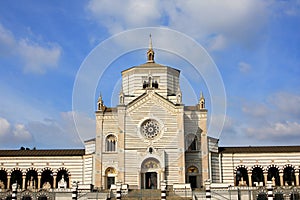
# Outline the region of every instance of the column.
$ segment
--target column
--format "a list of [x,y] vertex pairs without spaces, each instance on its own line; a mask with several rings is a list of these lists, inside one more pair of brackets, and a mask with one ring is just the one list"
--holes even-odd
[[279,172],[280,180],[280,186],[284,186],[283,176],[283,172],[281,171]]
[[22,175],[22,188],[23,190],[27,187],[25,187],[26,183],[26,175]]
[[205,180],[205,184],[206,196],[206,200],[210,200],[211,199],[211,195],[210,184],[211,184],[209,180],[207,180],[206,182]]
[[157,174],[157,181],[156,185],[157,183],[157,188],[155,189],[160,189],[161,175],[161,171],[158,171]]
[[234,173],[234,186],[237,186],[236,175],[236,173]]
[[41,187],[41,174],[38,174],[38,180],[37,187],[35,188],[40,189]]
[[7,184],[6,189],[9,189],[10,187],[10,185],[11,175],[8,175],[7,178]]
[[161,180],[164,181],[165,181],[165,172],[164,168],[161,172]]
[[264,180],[264,184],[266,187],[267,183],[267,180],[268,172],[266,171],[263,172]]
[[137,184],[139,189],[143,189],[141,187],[141,172],[139,169],[137,172],[137,179],[138,183]]
[[299,170],[296,170],[295,173],[296,182],[296,186],[299,186]]
[[69,188],[71,188],[72,184],[71,175],[68,175],[69,181],[69,182],[68,185],[69,183]]
[[53,186],[51,187],[56,188],[56,184],[57,174],[55,173],[53,173]]
[[248,186],[251,187],[252,187],[252,172],[249,172],[248,175],[248,182],[249,182]]

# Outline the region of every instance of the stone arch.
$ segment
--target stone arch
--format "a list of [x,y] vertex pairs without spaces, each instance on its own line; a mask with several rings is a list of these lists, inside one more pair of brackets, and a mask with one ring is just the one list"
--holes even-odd
[[192,188],[198,188],[199,186],[200,180],[199,167],[193,164],[191,165],[189,165],[186,169],[186,178],[188,184],[189,182]]
[[283,179],[284,185],[292,186],[296,185],[296,181],[295,172],[296,170],[294,166],[290,164],[285,164],[287,165],[284,165],[282,169],[283,169]]
[[32,167],[25,170],[26,177],[25,180],[25,189],[34,189],[38,188],[38,170],[35,168]]
[[145,159],[144,159],[142,163],[141,164],[141,177],[143,185],[143,188],[148,189],[156,189],[159,187],[161,172],[161,164],[159,160],[154,157],[149,157]]
[[248,174],[249,169],[244,165],[240,165],[236,167],[235,167],[234,171],[235,179],[235,185],[240,186],[244,186],[249,185]]
[[23,170],[17,167],[12,169],[11,170],[11,178],[9,187],[11,188],[12,184],[16,183],[18,184],[18,188],[20,188],[24,189],[23,186],[23,180],[22,176],[24,175],[25,177],[26,173],[22,171]]
[[105,178],[106,176],[105,183],[106,181],[105,186],[108,189],[110,189],[111,185],[115,184],[117,175],[117,171],[114,167],[110,166],[111,167],[107,167],[105,170]]
[[36,195],[37,199],[38,200],[45,200],[48,199],[46,200],[50,199],[49,194],[47,192],[43,191],[41,192],[40,192]]
[[33,199],[33,195],[32,192],[30,192],[26,191],[22,193],[21,196],[21,200],[29,200]]
[[149,171],[147,170],[152,170],[152,168],[155,172],[156,170],[156,169],[160,168],[160,164],[159,160],[153,157],[148,157],[150,158],[146,158],[142,163],[141,165],[142,171],[143,169]]
[[266,170],[268,175],[267,176],[267,181],[272,181],[273,183],[273,185],[278,186],[280,186],[280,178],[279,173],[281,170],[279,166],[273,164],[268,166],[267,166]]
[[42,169],[41,170],[41,183],[40,187],[43,189],[47,189],[54,188],[54,175],[57,175],[55,174],[54,174],[53,169],[49,168],[50,167],[46,167]]
[[249,171],[251,174],[252,187],[253,186],[261,186],[265,185],[264,176],[264,168],[260,165],[255,165],[251,167]]
[[71,174],[67,168],[63,167],[56,169],[56,186],[59,188],[69,188],[70,186]]

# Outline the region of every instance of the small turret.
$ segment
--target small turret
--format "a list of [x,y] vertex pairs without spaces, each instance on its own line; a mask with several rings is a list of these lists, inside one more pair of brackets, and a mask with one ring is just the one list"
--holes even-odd
[[147,52],[147,63],[154,63],[154,52],[152,46],[152,42],[151,33],[150,35],[149,48]]
[[180,87],[178,87],[178,89],[176,93],[176,102],[177,104],[181,104],[182,102],[182,93]]
[[101,93],[100,95],[97,102],[97,111],[104,111],[105,107],[102,97]]
[[122,86],[119,94],[119,103],[120,105],[124,105],[124,94]]
[[199,104],[198,102],[199,109],[205,109],[205,99],[203,95],[203,93],[202,91],[200,95]]

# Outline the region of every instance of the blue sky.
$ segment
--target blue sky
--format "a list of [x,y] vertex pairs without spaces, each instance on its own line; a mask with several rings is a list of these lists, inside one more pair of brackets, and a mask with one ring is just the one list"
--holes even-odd
[[[26,0],[21,2],[14,0],[0,1],[0,90],[1,94],[0,107],[0,148],[20,148],[21,146],[43,148],[81,148],[83,145],[74,125],[73,114],[77,115],[84,133],[80,134],[81,138],[88,139],[94,132],[94,120],[92,112],[83,113],[74,113],[72,106],[72,95],[76,76],[86,57],[102,42],[123,31],[146,27],[166,27],[180,32],[192,38],[205,48],[217,66],[223,80],[227,98],[227,110],[224,128],[220,137],[220,146],[253,145],[300,145],[300,1],[247,0],[173,1],[108,1],[69,1],[65,0],[49,1]],[[137,50],[124,55],[113,61],[111,65],[106,71],[105,76],[96,88],[95,100],[101,91],[106,104],[110,105],[112,95],[111,89],[120,78],[120,70],[145,62],[144,50]],[[188,62],[178,61],[179,66],[174,66],[173,62],[168,63],[168,54],[156,51],[156,61],[180,69],[199,97],[200,90],[203,90],[210,107],[209,93],[206,86],[190,80]],[[87,106],[94,110],[96,102],[87,102]],[[188,104],[192,104],[198,100],[184,98]],[[153,43],[159,42],[158,35],[153,34]],[[144,36],[146,47],[148,43],[148,35]],[[129,40],[122,45],[127,45],[134,40]]]

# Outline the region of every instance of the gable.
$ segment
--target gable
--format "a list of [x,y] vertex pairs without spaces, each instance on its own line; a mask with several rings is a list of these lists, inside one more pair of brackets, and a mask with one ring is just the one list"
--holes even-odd
[[151,112],[151,108],[149,109],[146,108],[148,107],[145,107],[146,104],[154,109],[161,109],[165,110],[171,114],[177,113],[176,112],[178,107],[168,100],[167,100],[152,90],[148,90],[147,93],[145,93],[138,98],[133,101],[129,104],[128,105],[127,109],[128,113],[130,113],[142,108],[142,107],[150,112]]

